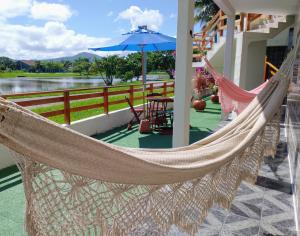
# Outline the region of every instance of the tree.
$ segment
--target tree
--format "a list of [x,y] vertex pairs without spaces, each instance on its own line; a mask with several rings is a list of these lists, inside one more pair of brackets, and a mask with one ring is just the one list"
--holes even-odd
[[91,65],[88,59],[86,58],[79,58],[75,60],[73,64],[73,72],[80,73],[78,74],[82,75],[84,74],[88,76],[90,72],[90,69]]
[[111,86],[115,77],[117,74],[117,68],[120,61],[120,58],[117,56],[107,56],[109,57],[105,57],[98,60],[95,60],[91,67],[91,71],[96,74],[99,73],[100,73],[103,80],[106,86]]
[[68,61],[64,61],[62,62],[63,64],[63,70],[66,72],[72,71],[72,62],[67,60]]
[[5,71],[6,70],[15,70],[17,66],[15,61],[11,60],[10,58],[4,57],[0,57],[0,64],[1,70]]
[[201,24],[210,21],[213,16],[219,11],[219,7],[215,4],[213,0],[195,0],[195,15],[194,20],[195,18],[195,23],[201,22]]
[[35,61],[31,68],[31,71],[36,73],[40,73],[45,71],[45,67],[43,63],[40,62],[42,61]]
[[156,70],[165,71],[169,75],[170,79],[173,79],[174,77],[175,63],[175,59],[171,51],[162,51],[160,52],[154,52],[149,54],[148,61],[149,66],[150,70],[154,71]]
[[127,71],[124,75],[124,79],[123,80],[124,82],[128,82],[130,80],[131,82],[134,76],[134,73],[131,71]]
[[142,65],[141,60],[142,62],[142,57],[141,53],[133,53],[131,54],[130,54],[126,57],[128,65],[128,70],[132,71],[134,73],[134,77],[138,78],[137,79],[141,76],[142,72]]

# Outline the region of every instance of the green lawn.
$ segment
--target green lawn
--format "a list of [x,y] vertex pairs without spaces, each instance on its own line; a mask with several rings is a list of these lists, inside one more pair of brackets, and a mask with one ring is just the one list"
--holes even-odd
[[7,78],[24,77],[34,77],[41,78],[58,77],[77,77],[81,76],[77,73],[33,73],[18,71],[14,71],[16,72],[0,72],[0,78]]

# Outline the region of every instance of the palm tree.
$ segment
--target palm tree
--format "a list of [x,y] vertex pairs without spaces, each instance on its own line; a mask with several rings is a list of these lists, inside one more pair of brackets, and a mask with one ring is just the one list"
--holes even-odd
[[200,22],[200,26],[201,25],[207,22],[219,11],[219,7],[212,1],[214,0],[195,0],[195,15],[194,20],[195,18],[195,24]]

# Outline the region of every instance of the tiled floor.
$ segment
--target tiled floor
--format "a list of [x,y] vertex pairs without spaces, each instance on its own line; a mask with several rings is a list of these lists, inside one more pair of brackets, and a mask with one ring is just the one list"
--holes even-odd
[[[256,185],[253,185],[243,182],[239,189],[235,198],[229,210],[224,209],[219,207],[215,207],[209,211],[208,215],[197,235],[202,236],[291,236],[297,235],[295,227],[292,188],[290,181],[289,163],[287,155],[287,147],[284,135],[284,128],[281,131],[281,138],[275,158],[269,157],[265,159],[261,169],[259,175]],[[169,232],[169,236],[187,235],[174,228]]]

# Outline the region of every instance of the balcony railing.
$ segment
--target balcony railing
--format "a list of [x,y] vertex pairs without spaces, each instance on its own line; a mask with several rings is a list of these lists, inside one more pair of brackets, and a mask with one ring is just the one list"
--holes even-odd
[[[208,51],[213,49],[215,44],[219,42],[220,37],[223,37],[227,28],[227,17],[221,9],[206,25],[201,32],[194,34],[194,42],[193,47],[194,51],[193,58],[196,61],[200,61],[203,56]],[[245,13],[241,13],[236,15],[235,26],[235,32],[241,32],[250,31],[259,28],[260,25],[265,23],[264,22],[273,18],[273,16],[268,15]]]
[[[89,110],[99,108],[103,108],[104,114],[109,114],[110,110],[110,106],[120,104],[126,104],[127,102],[125,98],[127,95],[132,105],[135,101],[139,101],[143,100],[143,84],[138,85],[128,85],[105,87],[78,89],[61,90],[41,92],[37,92],[13,94],[1,95],[2,98],[9,99],[14,99],[18,105],[25,107],[44,106],[56,104],[63,104],[63,109],[58,109],[40,113],[40,115],[48,118],[60,115],[64,115],[64,124],[71,124],[71,113]],[[146,84],[145,93],[161,92],[165,96],[172,95],[174,92],[174,82],[160,82],[158,83],[152,83]],[[87,105],[73,107],[71,102],[76,101],[92,99],[92,98],[96,98],[100,99],[96,103]],[[26,98],[22,102],[17,100],[21,98]]]

